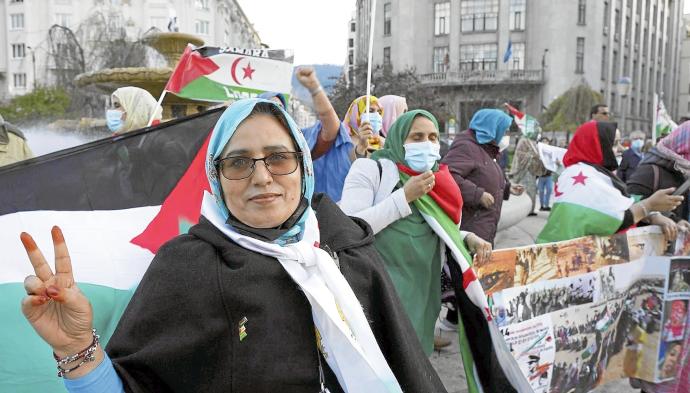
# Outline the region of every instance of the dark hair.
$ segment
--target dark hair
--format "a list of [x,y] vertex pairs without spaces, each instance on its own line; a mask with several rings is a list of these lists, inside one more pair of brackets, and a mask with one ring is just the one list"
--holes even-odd
[[605,104],[597,104],[593,106],[590,111],[590,118],[591,118],[596,114],[598,114],[600,108],[604,108],[609,106]]

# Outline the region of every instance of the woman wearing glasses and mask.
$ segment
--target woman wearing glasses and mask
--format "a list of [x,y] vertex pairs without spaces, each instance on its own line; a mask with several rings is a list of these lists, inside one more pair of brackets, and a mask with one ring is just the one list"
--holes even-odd
[[280,106],[267,100],[253,99],[236,102],[226,110],[212,131],[207,154],[206,169],[212,192],[205,194],[200,223],[162,247],[149,267],[104,351],[94,337],[91,304],[74,282],[66,242],[58,228],[53,228],[56,262],[54,275],[30,235],[21,236],[37,275],[25,279],[26,295],[21,308],[33,328],[52,348],[67,389],[72,392],[150,392],[277,392],[442,392],[446,391],[422,350],[373,244],[372,230],[361,220],[346,217],[328,197],[313,194],[314,180],[309,148],[295,123]]

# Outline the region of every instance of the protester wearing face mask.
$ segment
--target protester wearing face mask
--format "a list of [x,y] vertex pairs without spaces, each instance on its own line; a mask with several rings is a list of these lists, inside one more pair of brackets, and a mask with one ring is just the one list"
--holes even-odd
[[463,209],[463,220],[461,229],[475,233],[484,240],[493,243],[502,205],[502,201],[508,199],[510,194],[519,195],[525,190],[521,185],[512,185],[506,179],[504,174],[497,161],[500,151],[499,144],[503,139],[512,122],[512,118],[501,110],[493,109],[482,109],[475,113],[470,123],[469,129],[456,136],[447,155],[443,159],[443,163],[448,164],[450,170],[461,191],[464,202]]
[[354,162],[346,180],[340,207],[346,214],[364,219],[371,226],[376,237],[375,246],[384,259],[388,271],[425,351],[430,354],[434,346],[434,328],[441,304],[440,278],[442,266],[443,245],[439,240],[439,235],[424,216],[434,216],[449,222],[451,230],[455,231],[459,239],[464,239],[464,245],[482,261],[487,261],[491,252],[491,245],[474,234],[457,230],[462,210],[462,196],[447,167],[439,164],[439,134],[437,122],[433,115],[424,110],[414,110],[405,113],[397,119],[390,129],[383,149],[373,153],[371,159],[360,159]]
[[111,98],[112,107],[106,111],[106,124],[109,130],[116,134],[122,134],[134,130],[146,127],[152,114],[154,114],[152,125],[160,123],[162,116],[162,110],[153,96],[145,90],[137,87],[128,86],[119,88],[112,93]]
[[617,172],[618,177],[626,183],[632,176],[643,157],[643,153],[642,149],[645,143],[645,134],[641,131],[635,131],[630,134],[631,145],[629,149],[623,152],[621,162]]
[[362,158],[369,157],[372,151],[379,150],[386,140],[380,135],[383,128],[383,118],[384,112],[379,103],[378,98],[374,96],[370,96],[370,103],[369,112],[365,114],[366,108],[366,100],[367,96],[361,96],[352,102],[342,122],[348,130],[355,146],[352,153],[351,158],[353,161],[357,158]]

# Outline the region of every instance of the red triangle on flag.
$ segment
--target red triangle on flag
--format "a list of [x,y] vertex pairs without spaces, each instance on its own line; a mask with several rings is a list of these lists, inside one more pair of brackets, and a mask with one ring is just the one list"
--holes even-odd
[[200,77],[211,74],[220,68],[211,58],[204,57],[197,51],[193,50],[191,45],[188,45],[183,53],[166,85],[165,90],[175,93],[179,93],[184,87],[194,80]]
[[522,118],[526,115],[525,114],[514,107],[507,103],[504,104],[504,105],[512,115],[519,119],[524,119]]
[[143,232],[130,241],[131,243],[149,250],[155,254],[164,243],[177,236],[199,221],[202,200],[204,191],[210,191],[205,168],[206,154],[210,138],[210,131],[209,134],[190,165],[171,192],[164,201],[159,212]]

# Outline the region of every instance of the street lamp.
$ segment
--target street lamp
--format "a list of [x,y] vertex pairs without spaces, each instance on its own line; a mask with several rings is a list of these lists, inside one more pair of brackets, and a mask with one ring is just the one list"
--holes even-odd
[[629,95],[632,84],[632,79],[629,77],[620,77],[616,83],[616,89],[617,93],[621,98],[621,122],[620,127],[624,132],[626,129],[626,114],[628,105],[627,104],[627,96]]
[[[545,79],[546,57],[547,53],[549,52],[549,48],[545,48],[543,52],[542,58],[541,61],[541,66],[542,78]],[[545,83],[542,83],[541,92],[541,98],[540,96],[541,102],[541,111],[545,110],[545,101],[544,97],[545,91]]]

